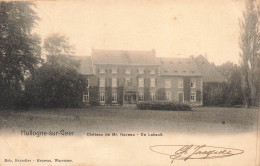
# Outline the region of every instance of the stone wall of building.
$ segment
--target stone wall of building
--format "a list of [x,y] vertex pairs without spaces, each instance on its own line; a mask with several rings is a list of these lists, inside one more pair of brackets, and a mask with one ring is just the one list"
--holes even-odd
[[[95,105],[116,105],[133,104],[138,102],[154,100],[167,100],[171,101],[187,103],[193,105],[202,105],[203,101],[202,76],[191,76],[187,75],[188,69],[185,76],[184,75],[178,76],[175,74],[164,75],[160,73],[160,65],[142,65],[98,64],[93,64],[93,75],[86,76],[89,84],[87,93],[88,97],[85,96],[85,101],[83,95],[83,101],[90,104]],[[144,86],[140,86],[139,78],[143,79]],[[113,79],[116,79],[116,85],[115,87],[112,85]],[[153,78],[155,81],[154,86],[151,85],[151,81]],[[100,86],[104,80],[103,88]],[[143,73],[140,73],[140,70],[143,70]],[[152,72],[154,69],[154,73]]]

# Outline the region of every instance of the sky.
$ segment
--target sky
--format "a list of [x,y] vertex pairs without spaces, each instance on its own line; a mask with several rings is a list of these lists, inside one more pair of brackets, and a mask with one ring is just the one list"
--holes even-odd
[[187,58],[191,55],[195,56],[200,55],[206,55],[209,61],[219,65],[228,61],[235,63],[239,63],[239,33],[240,29],[238,20],[242,18],[242,13],[244,9],[244,0],[166,0],[162,1],[156,0],[94,0],[79,0],[77,1],[37,1],[37,11],[40,18],[41,18],[35,31],[40,34],[43,39],[52,33],[61,33],[68,36],[72,45],[76,48],[76,55],[83,56],[90,56],[92,49],[135,50],[148,50],[155,49],[157,57],[166,57]]

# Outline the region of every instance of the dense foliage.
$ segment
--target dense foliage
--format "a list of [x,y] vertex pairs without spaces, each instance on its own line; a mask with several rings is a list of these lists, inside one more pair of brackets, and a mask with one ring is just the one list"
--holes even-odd
[[21,92],[22,87],[21,86],[23,83],[26,75],[32,73],[39,63],[41,59],[40,58],[41,51],[40,44],[40,38],[37,36],[32,34],[32,30],[37,23],[38,18],[33,8],[33,4],[29,2],[6,2],[2,1],[0,4],[0,93],[0,106],[13,106],[18,98]]
[[219,105],[226,106],[243,105],[243,101],[242,88],[241,83],[242,85],[241,69],[240,67],[230,62],[227,62],[219,66],[217,66],[218,71],[226,78],[226,82],[218,83],[204,83],[203,90],[203,96],[204,100],[203,101],[204,105],[212,105],[216,106]]
[[84,77],[76,72],[75,70],[63,67],[58,67],[51,65],[45,64],[35,72],[35,76],[30,78],[26,81],[25,92],[25,99],[23,104],[28,106],[45,107],[77,107],[81,106],[82,102],[82,92],[85,91],[86,85],[86,81]]
[[70,68],[75,69],[78,67],[79,67],[79,63],[71,57],[74,55],[74,47],[69,44],[69,38],[66,36],[62,34],[58,33],[53,33],[55,34],[51,34],[46,38],[44,40],[44,44],[43,49],[44,47],[44,53],[47,59],[47,62],[52,65]]
[[259,1],[255,0],[246,0],[246,9],[243,16],[243,21],[242,19],[241,24],[240,45],[241,51],[240,58],[241,56],[242,79],[242,92],[244,95],[244,101],[247,106],[251,105],[255,106],[259,105],[259,95],[260,73],[260,22],[259,24],[260,16],[260,5]]
[[167,101],[146,101],[144,102],[138,103],[137,106],[138,109],[153,110],[179,110],[186,111],[191,110],[191,107],[187,104],[182,103],[178,103]]

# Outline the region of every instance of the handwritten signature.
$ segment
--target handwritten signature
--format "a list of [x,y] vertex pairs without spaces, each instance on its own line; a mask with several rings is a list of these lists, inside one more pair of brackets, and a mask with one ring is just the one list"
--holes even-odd
[[228,157],[244,153],[244,151],[239,149],[228,148],[222,147],[218,147],[203,145],[153,145],[155,146],[150,146],[150,150],[156,153],[169,156],[171,160],[171,164],[172,163],[176,160],[182,160],[186,161],[190,159],[212,159]]

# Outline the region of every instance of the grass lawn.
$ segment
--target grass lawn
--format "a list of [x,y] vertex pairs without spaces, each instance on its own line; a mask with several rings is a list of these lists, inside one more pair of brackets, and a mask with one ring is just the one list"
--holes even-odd
[[97,132],[103,132],[138,131],[149,131],[172,132],[186,132],[190,133],[199,132],[205,132],[209,133],[216,132],[245,132],[255,130],[258,116],[258,109],[229,108],[215,107],[199,107],[193,108],[193,111],[172,111],[138,110],[133,106],[115,106],[111,107],[103,106],[97,107],[90,107],[79,109],[41,109],[19,110],[0,110],[0,132],[19,133],[23,130],[60,131],[61,129],[75,131],[76,133]]

